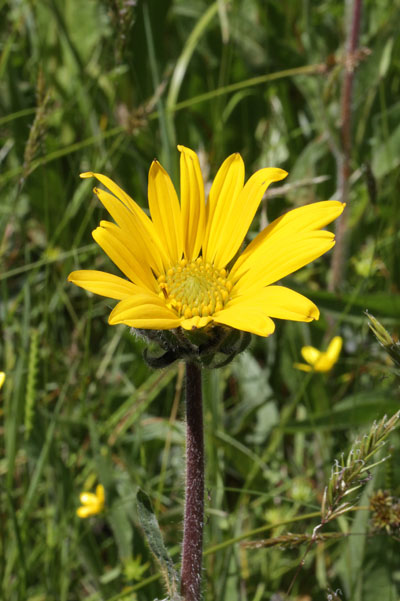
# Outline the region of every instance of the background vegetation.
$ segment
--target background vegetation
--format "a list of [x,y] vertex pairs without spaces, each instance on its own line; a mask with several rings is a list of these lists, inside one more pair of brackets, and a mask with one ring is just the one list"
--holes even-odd
[[[384,452],[390,459],[377,467],[351,500],[358,509],[340,516],[322,531],[336,534],[312,544],[289,596],[285,597],[308,543],[282,547],[283,541],[252,543],[290,533],[311,535],[319,520],[320,503],[335,459],[347,451],[354,440],[370,430],[373,421],[399,409],[399,388],[390,361],[368,330],[364,311],[368,309],[394,334],[399,331],[400,231],[399,163],[400,159],[400,10],[397,2],[364,0],[361,8],[360,35],[350,56],[345,51],[351,36],[353,4],[332,0],[318,2],[166,0],[139,2],[132,0],[0,0],[0,256],[1,316],[0,369],[8,374],[1,396],[0,597],[7,601],[153,600],[164,596],[157,571],[138,524],[135,496],[139,486],[151,497],[167,543],[178,562],[181,531],[184,436],[182,420],[182,366],[152,373],[141,358],[143,344],[124,327],[106,325],[112,303],[67,284],[66,275],[75,268],[113,269],[89,234],[105,213],[91,192],[92,181],[80,181],[78,174],[89,169],[109,174],[146,207],[147,169],[156,156],[178,181],[178,142],[200,152],[207,186],[225,156],[238,150],[246,162],[247,176],[262,166],[279,166],[291,172],[284,189],[264,203],[254,230],[292,206],[345,195],[348,201],[344,263],[331,271],[332,252],[285,281],[317,302],[323,315],[316,324],[280,323],[270,339],[254,339],[251,348],[226,368],[206,374],[205,409],[208,495],[205,552],[206,599],[216,601],[309,600],[396,601],[400,598],[399,523],[379,529],[368,508],[370,496],[381,488],[400,497],[399,433],[392,434]],[[335,333],[344,337],[344,352],[330,374],[306,374],[292,368],[304,343],[323,348]],[[106,513],[85,521],[75,516],[81,490],[93,490],[99,481],[106,487]],[[354,73],[350,124],[343,110],[344,82]]]

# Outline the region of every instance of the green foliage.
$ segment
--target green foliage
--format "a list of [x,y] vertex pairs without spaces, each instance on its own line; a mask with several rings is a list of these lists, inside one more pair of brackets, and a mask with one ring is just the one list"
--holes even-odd
[[34,330],[31,335],[28,364],[27,385],[25,403],[25,437],[28,439],[33,426],[34,409],[36,390],[36,385],[38,366],[38,346],[39,338],[38,331]]
[[[0,597],[10,601],[151,601],[164,595],[158,568],[144,539],[135,499],[140,488],[149,494],[169,555],[178,563],[181,532],[184,447],[182,369],[177,364],[152,372],[142,358],[144,343],[122,326],[107,326],[111,302],[67,284],[67,274],[75,268],[115,269],[89,237],[104,213],[79,173],[88,169],[107,173],[147,208],[147,169],[156,156],[179,183],[177,141],[199,151],[207,186],[224,158],[236,150],[244,156],[248,175],[261,166],[278,166],[290,172],[287,185],[271,191],[251,234],[290,207],[338,196],[341,157],[341,92],[346,63],[345,46],[350,17],[342,1],[311,2],[170,0],[156,2],[53,0],[37,2],[0,1],[0,321],[0,369],[8,375],[0,394],[0,507]],[[321,521],[321,501],[335,457],[347,456],[352,443],[399,409],[399,384],[393,363],[369,331],[364,311],[369,310],[388,329],[395,352],[399,334],[400,226],[398,183],[400,136],[398,4],[387,1],[363,3],[359,54],[354,59],[346,266],[336,291],[327,288],[331,279],[330,256],[326,256],[284,281],[316,301],[322,318],[314,324],[280,323],[270,339],[254,339],[247,351],[221,370],[205,373],[206,480],[205,599],[215,601],[264,601],[281,598],[293,582],[289,599],[324,601],[340,589],[340,600],[399,599],[398,532],[383,530],[378,536],[370,520],[369,497],[381,488],[400,498],[399,432],[390,435],[392,461],[376,465],[373,479],[353,494],[352,509],[334,520],[313,540],[312,531]],[[335,333],[344,337],[344,352],[331,374],[305,374],[295,370],[303,344],[323,348]],[[80,492],[93,489],[99,481],[106,489],[106,512],[85,521],[76,516]],[[276,542],[262,546],[260,535]],[[306,564],[298,570],[307,547]]]
[[145,536],[151,550],[159,564],[160,568],[168,593],[169,598],[173,601],[180,601],[179,591],[180,587],[179,576],[175,569],[171,558],[164,544],[160,528],[149,498],[142,490],[139,490],[137,495],[138,517]]

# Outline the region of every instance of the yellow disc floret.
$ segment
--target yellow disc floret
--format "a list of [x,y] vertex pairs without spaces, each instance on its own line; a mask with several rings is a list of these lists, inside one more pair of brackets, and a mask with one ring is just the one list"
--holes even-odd
[[185,259],[180,260],[176,265],[168,270],[166,274],[159,276],[158,280],[161,291],[160,296],[164,297],[169,307],[177,311],[179,315],[187,319],[197,316],[204,317],[210,316],[218,311],[222,310],[228,299],[233,285],[227,278],[227,273],[225,269],[217,269],[212,265],[203,261],[202,256],[193,261],[189,262]]

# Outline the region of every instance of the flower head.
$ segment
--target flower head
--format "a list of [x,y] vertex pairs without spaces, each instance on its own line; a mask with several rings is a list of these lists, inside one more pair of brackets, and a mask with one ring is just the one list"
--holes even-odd
[[216,175],[206,204],[202,176],[197,155],[187,147],[177,146],[180,153],[180,202],[169,176],[157,160],[153,161],[149,171],[148,196],[151,219],[118,185],[104,175],[90,172],[81,174],[83,178],[96,177],[109,191],[97,188],[93,190],[116,223],[101,221],[92,236],[127,278],[92,270],[76,271],[70,274],[68,280],[90,291],[119,301],[109,316],[110,325],[122,323],[139,330],[173,330],[181,328],[190,331],[212,327],[231,328],[264,336],[270,335],[274,330],[273,318],[307,322],[320,317],[316,305],[300,294],[283,286],[273,284],[319,257],[334,246],[334,234],[321,229],[343,213],[344,204],[336,201],[319,202],[292,210],[270,224],[240,253],[240,249],[263,195],[270,184],[286,178],[287,172],[277,168],[261,168],[244,183],[244,162],[237,152],[225,160]]
[[311,346],[302,347],[301,352],[302,355],[307,364],[295,363],[295,367],[304,371],[311,372],[309,371],[327,372],[331,370],[338,360],[342,347],[343,341],[340,336],[335,336],[330,342],[326,351],[323,352]]
[[372,331],[375,335],[377,339],[398,368],[400,368],[400,342],[395,340],[378,320],[372,315],[367,312],[366,313],[369,320],[369,326]]
[[4,383],[6,376],[4,372],[0,372],[0,389],[1,389]]
[[103,511],[105,502],[105,493],[104,488],[101,484],[97,485],[95,494],[87,492],[80,493],[80,502],[83,504],[77,510],[78,517],[82,518],[86,518],[100,513]]
[[375,529],[385,529],[389,534],[400,528],[400,503],[399,499],[392,497],[388,491],[379,490],[370,497],[370,509],[372,513],[372,523]]

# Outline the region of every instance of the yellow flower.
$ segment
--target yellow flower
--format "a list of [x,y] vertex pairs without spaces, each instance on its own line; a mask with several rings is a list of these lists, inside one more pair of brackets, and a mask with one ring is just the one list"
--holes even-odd
[[77,515],[81,518],[86,518],[100,513],[104,509],[105,499],[105,493],[104,488],[100,483],[96,488],[96,492],[95,494],[87,492],[80,493],[80,502],[83,504],[77,510]]
[[4,383],[6,376],[4,372],[0,372],[0,389],[1,389]]
[[295,367],[304,371],[311,372],[309,371],[327,372],[331,370],[338,360],[342,348],[343,340],[340,336],[336,336],[330,342],[326,351],[322,352],[311,346],[302,347],[301,352],[303,359],[309,364],[294,363]]
[[190,149],[178,145],[180,153],[180,203],[169,175],[156,160],[151,164],[148,182],[148,196],[151,218],[116,184],[105,175],[90,172],[81,174],[83,178],[95,176],[110,192],[95,187],[94,191],[116,223],[103,220],[93,234],[95,240],[128,279],[94,270],[74,271],[68,280],[94,293],[119,300],[109,317],[110,325],[122,323],[137,329],[165,330],[180,327],[190,330],[210,325],[223,325],[264,336],[270,335],[275,327],[271,318],[308,322],[319,317],[318,308],[307,298],[283,286],[271,285],[320,256],[334,246],[334,234],[320,229],[342,214],[344,205],[336,201],[320,202],[292,210],[270,224],[237,256],[262,198],[269,184],[283,179],[288,174],[279,168],[266,168],[256,171],[244,185],[244,162],[238,153],[228,156],[217,173],[206,204],[198,156]]

